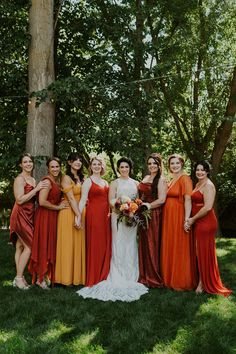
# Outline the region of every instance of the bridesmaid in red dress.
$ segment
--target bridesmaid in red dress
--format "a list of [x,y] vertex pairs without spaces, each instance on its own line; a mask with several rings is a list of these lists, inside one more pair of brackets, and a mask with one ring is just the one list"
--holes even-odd
[[82,186],[82,194],[79,207],[81,213],[87,201],[86,214],[86,268],[87,270],[85,286],[92,286],[107,278],[109,272],[111,253],[111,237],[110,214],[108,195],[109,187],[107,182],[100,177],[105,173],[105,162],[99,157],[95,157],[91,159],[89,168],[91,176],[85,180]]
[[19,164],[22,170],[22,172],[14,179],[14,190],[15,202],[10,219],[10,240],[16,248],[15,254],[16,272],[16,276],[13,282],[13,285],[20,289],[27,290],[29,287],[23,275],[30,256],[33,237],[33,232],[34,226],[33,224],[35,208],[35,194],[47,185],[41,181],[36,187],[36,182],[32,175],[32,171],[34,166],[33,157],[28,153],[24,153],[19,160]]
[[64,200],[61,202],[60,177],[60,171],[61,165],[60,161],[56,156],[47,161],[48,173],[49,174],[42,179],[46,184],[46,188],[42,189],[39,194],[39,206],[36,211],[35,216],[35,226],[31,257],[29,265],[29,270],[32,275],[32,283],[35,283],[43,289],[48,289],[46,278],[47,276],[53,285],[54,283],[55,264],[56,254],[57,221],[58,211],[68,207],[68,202]]
[[172,175],[172,179],[168,185],[167,198],[163,209],[162,228],[161,257],[161,272],[165,286],[172,289],[181,291],[184,290],[191,290],[197,287],[197,276],[195,244],[192,232],[186,232],[185,227],[185,221],[189,218],[191,211],[191,204],[192,182],[189,176],[184,173],[184,160],[179,154],[174,154],[169,157],[168,162],[169,168]]
[[200,293],[204,291],[211,294],[217,294],[225,296],[229,296],[232,292],[232,291],[223,286],[220,276],[216,254],[215,238],[215,234],[217,230],[217,220],[213,208],[216,191],[215,190],[215,186],[209,178],[210,166],[207,161],[201,161],[196,164],[195,171],[198,182],[192,193],[192,216],[186,221],[186,230],[192,225],[196,241],[199,276],[199,282],[195,293]]
[[138,186],[140,197],[151,211],[151,219],[149,223],[148,229],[140,229],[139,236],[139,282],[149,287],[163,287],[163,282],[160,273],[160,258],[161,224],[162,204],[165,202],[167,190],[167,184],[164,177],[162,175],[162,160],[160,154],[154,153],[148,157],[147,161],[149,173]]

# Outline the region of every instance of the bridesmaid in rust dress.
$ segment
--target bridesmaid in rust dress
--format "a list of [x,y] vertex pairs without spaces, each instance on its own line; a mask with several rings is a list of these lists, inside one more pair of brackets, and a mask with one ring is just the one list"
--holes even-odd
[[[109,272],[111,255],[111,237],[110,214],[108,195],[109,187],[107,182],[100,177],[105,173],[105,162],[98,156],[91,159],[89,168],[91,176],[84,181],[82,188],[82,194],[79,207],[81,213],[87,201],[86,214],[86,268],[87,272],[85,285],[90,287],[98,283],[103,280],[106,280]],[[83,292],[86,292],[86,288],[77,291],[79,295],[83,296]]]
[[192,182],[189,176],[184,173],[184,160],[179,154],[174,154],[169,157],[168,162],[169,168],[172,175],[172,179],[168,185],[167,198],[163,209],[162,230],[161,255],[161,272],[165,286],[177,290],[191,290],[196,288],[197,282],[195,242],[191,231],[186,233],[185,222],[189,217],[191,212],[191,204]]
[[140,197],[151,211],[151,219],[149,223],[148,229],[140,229],[139,240],[139,282],[148,286],[149,287],[162,287],[163,283],[160,271],[160,246],[161,224],[161,218],[162,204],[165,202],[167,190],[167,185],[162,173],[162,160],[160,154],[153,153],[147,158],[148,169],[150,174],[144,177],[138,188],[139,188]]
[[217,294],[225,296],[229,296],[232,292],[231,290],[226,288],[222,283],[220,276],[216,254],[215,237],[217,229],[217,221],[213,207],[216,192],[215,190],[215,186],[209,178],[210,166],[207,161],[199,161],[195,167],[195,171],[198,182],[192,194],[192,213],[191,217],[187,219],[186,226],[187,230],[192,224],[196,241],[199,278],[199,282],[195,293],[200,293],[204,291],[211,294]]
[[41,181],[37,186],[34,178],[32,176],[32,172],[34,165],[32,156],[28,153],[24,153],[19,160],[19,164],[22,170],[22,172],[14,179],[14,190],[15,202],[10,219],[10,240],[16,247],[15,255],[16,271],[16,276],[13,282],[13,285],[20,289],[27,290],[29,287],[24,277],[24,270],[28,262],[30,256],[32,243],[34,226],[33,224],[35,208],[35,194],[47,185]]
[[47,276],[53,285],[54,281],[56,250],[57,224],[57,217],[58,211],[68,207],[68,202],[64,200],[61,201],[60,178],[60,169],[61,165],[60,161],[56,156],[47,160],[48,175],[43,178],[46,184],[46,188],[42,189],[39,194],[39,206],[35,215],[35,226],[31,257],[29,265],[29,270],[32,275],[32,283],[35,283],[37,277],[36,284],[43,289],[49,289],[46,280]]

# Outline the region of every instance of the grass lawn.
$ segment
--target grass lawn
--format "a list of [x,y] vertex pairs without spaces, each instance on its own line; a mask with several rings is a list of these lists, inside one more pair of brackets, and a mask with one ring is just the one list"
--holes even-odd
[[197,295],[193,292],[176,292],[166,289],[152,289],[138,301],[130,303],[112,302],[103,302],[90,299],[84,300],[75,293],[76,288],[65,288],[57,287],[49,291],[44,291],[34,286],[29,291],[21,291],[12,287],[12,282],[14,275],[14,249],[8,242],[8,236],[7,232],[0,232],[0,353],[84,353],[122,353],[126,354],[157,353],[207,353],[211,354],[236,353],[236,239],[221,239],[217,241],[219,262],[222,276],[226,285],[234,290],[234,294],[228,299],[221,296],[207,295]]

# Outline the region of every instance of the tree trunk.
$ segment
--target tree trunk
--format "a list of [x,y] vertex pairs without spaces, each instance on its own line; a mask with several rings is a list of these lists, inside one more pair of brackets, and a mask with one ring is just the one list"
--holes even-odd
[[216,175],[219,169],[222,158],[228,144],[230,140],[232,133],[233,126],[233,122],[235,122],[236,106],[236,67],[234,68],[233,77],[230,86],[230,95],[227,106],[225,114],[225,118],[221,124],[218,128],[216,134],[212,156],[212,165],[214,174]]
[[[29,93],[41,90],[46,89],[48,85],[54,81],[54,27],[53,29],[54,0],[32,0],[29,15],[29,27],[31,38],[29,50],[29,67],[28,71],[29,79]],[[49,100],[43,103],[38,107],[35,106],[35,97],[29,101],[28,108],[28,120],[27,129],[26,148],[35,158],[35,177],[38,179],[47,172],[45,162],[49,156],[53,156],[54,146],[55,112],[55,105]]]

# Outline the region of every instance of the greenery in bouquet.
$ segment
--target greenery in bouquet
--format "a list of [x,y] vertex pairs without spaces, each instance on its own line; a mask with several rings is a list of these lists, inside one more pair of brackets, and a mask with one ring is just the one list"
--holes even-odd
[[137,198],[134,200],[126,196],[121,196],[121,197],[117,199],[113,202],[114,208],[114,210],[117,215],[117,226],[120,222],[124,222],[127,226],[133,227],[136,226],[144,228],[147,228],[148,226],[149,221],[151,217],[151,212],[143,202],[142,200]]

